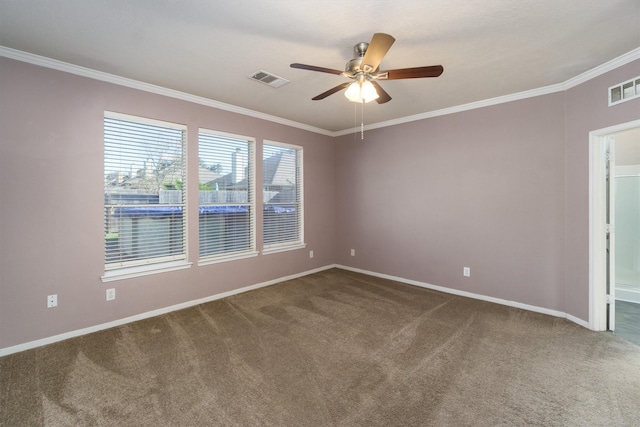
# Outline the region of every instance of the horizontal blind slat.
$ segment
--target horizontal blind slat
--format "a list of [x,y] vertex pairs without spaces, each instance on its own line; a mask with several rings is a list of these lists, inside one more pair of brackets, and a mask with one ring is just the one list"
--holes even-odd
[[301,179],[302,166],[301,161],[302,148],[274,143],[265,143],[263,147],[263,241],[265,248],[278,245],[298,243],[302,241],[302,216]]
[[105,270],[175,260],[186,259],[186,232],[185,193],[182,189],[185,184],[185,161],[184,156],[185,130],[176,125],[176,128],[148,123],[136,122],[134,118],[127,120],[105,116],[104,125],[105,238]]
[[207,131],[201,131],[198,138],[199,142],[199,244],[200,258],[222,256],[255,250],[254,228],[253,159],[254,143],[248,138],[220,134]]

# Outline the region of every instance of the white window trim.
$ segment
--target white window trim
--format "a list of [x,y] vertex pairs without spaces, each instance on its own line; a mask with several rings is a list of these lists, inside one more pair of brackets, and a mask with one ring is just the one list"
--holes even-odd
[[281,244],[281,246],[277,245],[273,245],[263,249],[261,254],[265,255],[282,252],[295,250],[302,249],[306,248],[307,244],[303,242],[297,242],[295,243],[291,243]]
[[[184,223],[184,256],[180,256],[181,259],[175,260],[164,261],[128,267],[117,267],[115,266],[107,267],[103,264],[105,271],[101,278],[102,283],[167,272],[190,268],[193,263],[189,261],[189,248],[188,215],[187,207],[189,206],[188,199],[188,143],[185,143],[183,147],[184,166],[185,170],[183,181],[185,190],[184,193],[183,219]],[[143,123],[154,125],[166,126],[181,130],[187,133],[186,137],[188,142],[188,129],[186,125],[177,123],[105,110],[103,116],[114,119],[133,120]]]
[[178,123],[166,121],[155,119],[139,116],[128,114],[121,113],[110,111],[104,111],[104,117],[129,121],[135,121],[141,123],[160,126],[169,127],[186,131],[188,130],[186,125]]
[[[264,255],[286,251],[302,249],[306,247],[304,232],[305,228],[304,223],[305,218],[304,211],[304,147],[299,145],[289,144],[271,140],[263,140],[263,145],[267,144],[291,148],[299,151],[300,156],[299,161],[302,171],[300,174],[300,219],[300,240],[295,242],[279,243],[263,246],[262,253]],[[264,220],[263,211],[261,211],[262,221],[264,227]],[[264,190],[264,183],[261,184],[261,194]],[[264,240],[264,235],[262,237]]]
[[190,268],[192,263],[185,260],[152,264],[141,266],[123,268],[106,271],[101,278],[102,282],[110,282],[160,273],[185,269]]
[[197,265],[202,266],[219,263],[237,260],[255,257],[259,255],[259,251],[253,251],[249,252],[244,252],[233,254],[222,255],[216,256],[209,256],[199,259]]

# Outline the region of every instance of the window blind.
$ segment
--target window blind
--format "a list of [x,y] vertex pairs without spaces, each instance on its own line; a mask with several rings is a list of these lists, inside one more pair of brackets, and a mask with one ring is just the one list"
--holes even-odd
[[201,129],[199,133],[199,255],[201,259],[235,255],[255,251],[254,190],[254,141],[250,138],[225,134]]
[[263,243],[265,249],[269,249],[303,243],[303,208],[302,199],[303,195],[302,170],[302,147],[288,145],[272,142],[263,144]]
[[109,270],[186,259],[186,238],[185,191],[186,186],[185,159],[186,127],[180,125],[109,113],[104,116],[104,213],[105,235],[105,270]]

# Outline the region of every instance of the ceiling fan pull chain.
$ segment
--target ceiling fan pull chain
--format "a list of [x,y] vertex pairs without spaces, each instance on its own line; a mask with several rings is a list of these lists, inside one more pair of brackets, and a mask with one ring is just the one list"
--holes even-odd
[[[357,103],[354,103],[354,129],[358,128],[357,127]],[[356,135],[357,135],[354,131],[354,140],[356,139]]]
[[361,140],[364,140],[364,105],[365,103],[363,99],[361,106]]

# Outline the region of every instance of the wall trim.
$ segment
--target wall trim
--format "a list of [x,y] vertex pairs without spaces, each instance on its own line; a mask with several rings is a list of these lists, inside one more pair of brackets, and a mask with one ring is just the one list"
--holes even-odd
[[552,316],[566,319],[583,327],[589,328],[589,323],[581,319],[563,312],[542,307],[502,299],[455,289],[435,285],[410,279],[375,272],[341,265],[335,265],[335,267],[350,271],[399,282],[441,292],[503,305]]
[[640,58],[640,47],[635,49],[596,67],[568,80],[563,83],[564,90],[568,90],[585,82],[629,63]]
[[[503,96],[488,99],[432,111],[371,124],[363,126],[365,131],[381,128],[442,116],[471,110],[500,104],[524,99],[563,91],[563,83]],[[346,135],[359,132],[361,128],[352,128],[335,132],[335,136]]]
[[[633,50],[583,73],[564,82],[535,89],[488,99],[452,107],[418,114],[387,121],[375,123],[364,126],[364,130],[370,130],[446,115],[500,104],[565,91],[631,62],[640,59],[640,47]],[[360,128],[350,128],[338,132],[334,132],[334,136],[340,136],[360,132]]]
[[37,55],[13,49],[0,45],[0,56],[44,67],[122,86],[198,104],[252,117],[328,136],[335,136],[332,132],[312,126],[275,116],[248,109],[179,91],[111,74]]
[[326,270],[337,267],[333,264],[267,281],[243,287],[233,290],[178,304],[119,319],[101,324],[88,327],[17,345],[4,348],[0,348],[0,357],[6,356],[15,353],[24,351],[65,340],[134,322],[165,314],[209,302],[261,288]]
[[[361,128],[351,128],[338,131],[330,131],[279,117],[244,108],[175,90],[87,68],[6,47],[0,45],[0,55],[12,59],[81,76],[178,99],[252,117],[332,137],[340,136],[359,132]],[[446,108],[371,124],[364,126],[364,130],[371,130],[476,109],[548,94],[565,91],[594,78],[640,58],[640,47],[639,47],[564,82],[535,89]]]
[[430,284],[428,283],[385,274],[338,264],[332,264],[303,272],[290,275],[202,298],[158,309],[93,326],[88,327],[17,345],[4,348],[0,348],[0,357],[24,351],[65,340],[157,316],[235,295],[327,270],[333,268],[337,268],[412,285],[441,292],[503,305],[566,319],[583,327],[590,329],[589,323],[581,319],[563,312],[559,311],[483,295]]

